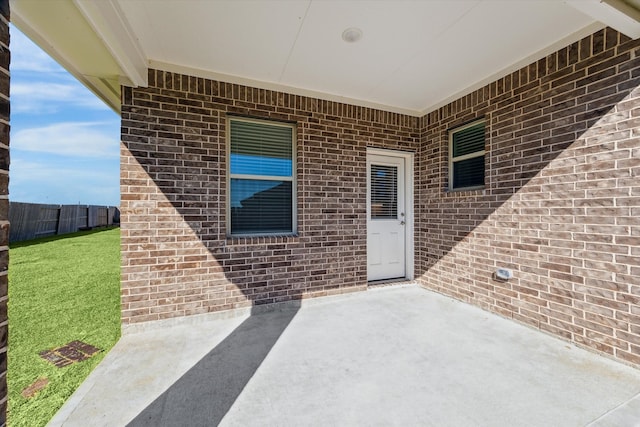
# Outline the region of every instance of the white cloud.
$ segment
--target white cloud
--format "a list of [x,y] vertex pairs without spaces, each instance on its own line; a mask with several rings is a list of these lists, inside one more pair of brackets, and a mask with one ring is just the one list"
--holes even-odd
[[110,123],[98,122],[68,122],[21,130],[11,135],[11,149],[77,157],[110,158],[117,158],[119,154],[119,135],[111,135],[104,130]]
[[100,110],[108,110],[109,108],[98,98],[78,83],[68,83],[26,82],[12,82],[11,89],[12,112],[43,113],[49,113],[68,107],[59,104],[70,104],[84,108]]
[[119,200],[119,118],[94,95],[17,29],[11,25],[12,60],[11,65],[11,90],[12,124],[11,135],[10,200],[40,203],[62,203],[117,204]]
[[16,178],[24,181],[43,182],[57,179],[61,179],[73,181],[83,180],[99,180],[111,178],[111,174],[106,171],[96,170],[89,164],[78,163],[67,166],[61,166],[57,164],[49,164],[44,162],[23,160],[24,159],[12,159],[10,167],[17,170],[15,176],[12,171],[12,179]]
[[36,72],[57,73],[65,73],[64,69],[36,45],[14,26],[10,26],[11,46],[11,50],[12,54],[10,67],[11,71],[15,70]]
[[74,78],[69,75],[66,71],[16,28],[11,26],[11,35],[12,58],[10,67],[12,72],[11,93],[12,112],[17,113],[46,114],[53,114],[73,107],[88,108],[92,110],[110,110],[105,104]]
[[12,160],[11,166],[10,199],[14,201],[37,203],[72,204],[98,204],[119,205],[119,173],[117,168],[98,169],[89,162],[78,162],[64,166],[36,161],[30,161],[17,158]]

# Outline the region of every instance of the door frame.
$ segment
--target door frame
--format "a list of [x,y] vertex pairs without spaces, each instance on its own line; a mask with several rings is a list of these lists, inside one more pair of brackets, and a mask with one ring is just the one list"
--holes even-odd
[[[366,197],[367,202],[366,211],[366,221],[368,226],[371,210],[369,193],[371,184],[371,179],[368,168],[369,160],[370,155],[399,158],[404,159],[404,171],[405,181],[404,185],[405,211],[405,279],[410,280],[414,279],[414,212],[414,153],[398,150],[370,148],[368,147],[366,151],[367,174]],[[367,240],[368,238],[368,229],[367,231]]]

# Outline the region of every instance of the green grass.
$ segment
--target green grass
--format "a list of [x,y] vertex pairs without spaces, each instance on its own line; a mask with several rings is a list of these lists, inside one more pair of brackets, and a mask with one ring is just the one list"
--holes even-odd
[[[118,340],[120,333],[120,305],[119,296],[120,266],[119,228],[100,231],[84,232],[12,244],[10,249],[9,286],[9,320],[8,379],[9,392],[8,425],[16,427],[20,426],[31,427],[44,426]],[[58,368],[37,356],[40,351],[63,345],[74,340],[81,340],[103,350],[92,358],[63,368]],[[21,394],[23,389],[42,377],[49,379],[49,384],[32,398],[26,399]]]

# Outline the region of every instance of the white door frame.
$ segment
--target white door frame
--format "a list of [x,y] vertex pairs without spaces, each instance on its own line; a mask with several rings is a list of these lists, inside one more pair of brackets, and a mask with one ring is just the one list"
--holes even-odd
[[[405,167],[405,183],[404,187],[405,193],[405,276],[407,280],[414,280],[414,153],[396,150],[386,149],[367,148],[367,161],[370,155],[374,155],[401,158],[404,159]],[[371,211],[370,198],[367,196],[367,223]],[[367,194],[370,190],[370,179],[372,179],[367,171]]]

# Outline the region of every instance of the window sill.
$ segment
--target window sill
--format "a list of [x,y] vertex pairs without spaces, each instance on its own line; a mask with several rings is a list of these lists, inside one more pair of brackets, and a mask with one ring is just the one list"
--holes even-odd
[[462,187],[463,188],[448,189],[444,192],[447,193],[454,193],[471,192],[475,192],[482,191],[486,189],[486,185],[480,185],[482,186]]
[[280,234],[258,235],[230,235],[226,237],[226,245],[231,245],[263,244],[273,244],[297,242],[299,237],[297,233],[291,234]]

